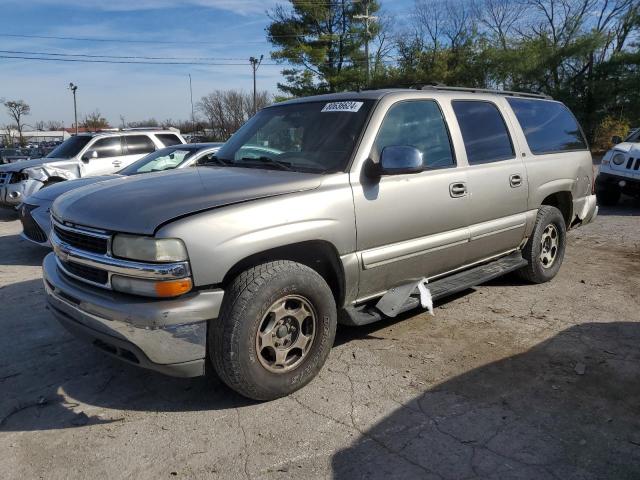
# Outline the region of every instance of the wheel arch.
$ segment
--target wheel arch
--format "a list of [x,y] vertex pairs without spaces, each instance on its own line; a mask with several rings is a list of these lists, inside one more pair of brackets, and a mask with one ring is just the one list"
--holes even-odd
[[322,276],[332,290],[337,305],[343,305],[345,297],[345,273],[337,250],[334,245],[327,241],[321,240],[310,240],[277,247],[252,254],[235,263],[226,273],[222,282],[223,287],[228,285],[243,271],[254,266],[264,263],[277,260],[290,260],[308,266]]
[[541,205],[553,206],[559,210],[564,218],[567,229],[569,229],[572,223],[573,213],[573,197],[571,191],[558,191],[548,195],[542,200]]

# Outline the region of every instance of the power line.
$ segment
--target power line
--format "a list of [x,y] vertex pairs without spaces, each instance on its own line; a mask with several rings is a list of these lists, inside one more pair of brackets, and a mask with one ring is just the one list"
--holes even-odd
[[112,59],[129,59],[152,60],[180,60],[211,61],[239,61],[246,60],[243,58],[198,57],[162,57],[140,56],[128,56],[106,55],[84,54],[59,53],[49,52],[36,52],[24,51],[4,50],[0,50],[0,53],[19,55],[43,55],[50,56],[73,57],[103,58]]
[[[0,58],[5,59],[14,59],[27,60],[46,61],[69,62],[92,63],[119,64],[152,65],[194,65],[217,66],[246,66],[246,63],[228,63],[206,62],[166,62],[123,60],[110,60],[75,58],[51,58],[35,56],[0,55]],[[281,64],[273,63],[266,63],[267,66],[282,66]]]

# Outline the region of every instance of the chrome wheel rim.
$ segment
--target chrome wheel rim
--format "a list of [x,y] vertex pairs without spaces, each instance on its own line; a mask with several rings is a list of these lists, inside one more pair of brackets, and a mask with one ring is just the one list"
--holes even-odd
[[540,260],[543,268],[550,268],[555,262],[559,248],[559,236],[557,228],[553,224],[549,224],[545,228],[541,237],[541,241]]
[[294,295],[288,295],[273,303],[261,321],[256,336],[256,350],[258,358],[262,366],[269,371],[276,373],[284,373],[295,369],[305,359],[311,348],[316,334],[317,316],[311,302],[302,296]]

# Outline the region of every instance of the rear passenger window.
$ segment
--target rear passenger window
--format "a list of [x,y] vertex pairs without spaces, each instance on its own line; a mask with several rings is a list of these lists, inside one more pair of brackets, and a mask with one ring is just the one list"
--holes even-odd
[[507,98],[509,103],[513,110],[522,128],[531,152],[535,154],[540,154],[587,149],[587,144],[582,132],[575,118],[567,108],[562,103],[551,101],[526,99],[518,98]]
[[440,109],[435,101],[407,101],[395,104],[391,107],[386,115],[375,142],[375,149],[379,155],[386,146],[413,146],[422,152],[425,168],[441,168],[455,165],[453,153],[446,125]]
[[182,142],[177,135],[173,134],[156,134],[156,137],[167,147],[169,146],[182,144]]
[[126,136],[124,137],[126,141],[129,155],[140,154],[144,154],[149,153],[155,151],[155,145],[151,139],[147,136],[143,135],[134,135],[132,136]]
[[460,127],[466,149],[468,161],[470,165],[486,163],[510,159],[515,157],[513,145],[503,118],[496,105],[485,101],[453,101],[452,105]]

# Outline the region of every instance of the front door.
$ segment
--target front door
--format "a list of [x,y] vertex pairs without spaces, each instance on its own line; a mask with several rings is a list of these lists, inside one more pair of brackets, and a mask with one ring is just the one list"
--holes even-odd
[[523,161],[516,153],[513,137],[499,108],[495,103],[482,100],[453,100],[452,105],[464,142],[468,166],[466,170],[469,194],[470,238],[468,249],[468,262],[475,262],[499,255],[519,246],[524,238],[527,218],[528,189],[527,174]]
[[83,156],[85,158],[82,162],[82,176],[96,176],[114,173],[114,172],[120,169],[113,165],[122,158],[122,150],[121,139],[118,135],[113,137],[99,138],[89,145]]
[[465,263],[468,238],[468,196],[466,190],[466,172],[457,166],[449,132],[440,107],[435,100],[409,100],[396,103],[389,108],[378,132],[371,155],[372,161],[378,161],[384,148],[390,146],[413,146],[422,153],[425,170],[419,173],[369,178],[364,171],[352,176],[357,232],[357,248],[361,265],[359,298],[365,298],[410,281],[443,273]]

